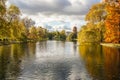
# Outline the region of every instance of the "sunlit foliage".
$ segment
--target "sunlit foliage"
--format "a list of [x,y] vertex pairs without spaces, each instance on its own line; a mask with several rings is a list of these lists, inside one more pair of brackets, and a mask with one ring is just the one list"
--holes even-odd
[[106,7],[107,13],[107,17],[105,23],[106,29],[105,38],[105,42],[116,43],[120,43],[120,1],[118,2],[114,2],[108,3]]
[[94,42],[98,43],[103,41],[104,40],[104,36],[103,38],[105,31],[105,26],[104,22],[106,18],[105,4],[103,3],[99,3],[94,5],[93,5],[87,14],[85,18],[85,19],[87,22],[87,24],[83,26],[82,27],[78,34],[78,41],[81,43],[90,43],[88,42],[92,43],[90,42],[94,43]]
[[76,41],[77,39],[77,27],[75,25],[73,28],[73,32],[70,33],[67,37],[67,41]]

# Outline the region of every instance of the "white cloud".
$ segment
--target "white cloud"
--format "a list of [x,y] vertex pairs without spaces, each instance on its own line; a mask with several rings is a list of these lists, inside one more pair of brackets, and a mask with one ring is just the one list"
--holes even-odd
[[[61,24],[62,27],[66,25],[67,23],[67,26],[71,28],[75,25],[79,27],[80,26],[84,24],[85,24],[84,19],[85,15],[88,11],[91,6],[92,5],[98,2],[100,2],[100,0],[7,0],[10,2],[8,3],[14,4],[20,8],[22,12],[23,16],[21,17],[27,16],[31,18],[35,21],[36,21],[36,25],[45,26],[46,24],[50,25],[48,24],[54,24],[51,26],[58,25],[58,28]],[[59,22],[63,22],[65,23],[58,24]],[[55,22],[57,23],[55,24],[55,23]],[[69,26],[68,24],[69,22]]]

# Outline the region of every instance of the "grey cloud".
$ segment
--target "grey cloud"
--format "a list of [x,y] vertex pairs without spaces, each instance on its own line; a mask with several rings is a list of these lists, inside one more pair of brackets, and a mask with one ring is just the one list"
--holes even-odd
[[76,4],[79,6],[72,6],[72,2],[71,4],[70,0],[50,0],[53,2],[51,3],[47,2],[44,0],[36,0],[38,1],[33,0],[33,1],[28,3],[24,1],[28,1],[26,0],[9,0],[9,2],[14,4],[18,6],[23,12],[24,13],[34,15],[40,13],[46,15],[51,15],[55,14],[62,15],[83,15],[87,13],[91,5],[95,3],[100,2],[100,0],[84,0],[84,3],[83,3],[79,0],[76,1]]
[[[76,5],[75,6],[71,6],[67,7],[64,9],[65,13],[69,14],[70,15],[85,15],[89,10],[92,5],[96,3],[100,2],[100,0],[86,0],[82,1],[78,0],[76,1]],[[84,2],[84,3],[83,4],[83,2]]]
[[71,3],[67,0],[53,0],[53,4],[47,3],[49,2],[41,1],[42,0],[35,2],[37,3],[33,2],[35,3],[29,3],[29,4],[24,2],[23,0],[16,0],[18,1],[9,0],[10,3],[15,4],[21,9],[22,9],[22,11],[26,13],[31,14],[40,13],[38,12],[43,13],[47,13],[45,14],[50,13],[54,13],[52,14],[56,13],[60,13],[64,7],[71,5]]
[[67,6],[70,6],[72,4],[67,0],[54,0],[56,5],[59,7],[63,7],[63,8]]

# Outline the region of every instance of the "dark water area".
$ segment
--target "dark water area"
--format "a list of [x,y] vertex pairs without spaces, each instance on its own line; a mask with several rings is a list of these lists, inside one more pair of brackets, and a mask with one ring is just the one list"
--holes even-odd
[[114,48],[106,47],[98,45],[87,45],[77,46],[77,43],[73,42],[52,41],[51,41],[45,41],[41,42],[34,43],[18,44],[14,44],[10,45],[0,46],[0,80],[120,80],[120,49],[118,48]]

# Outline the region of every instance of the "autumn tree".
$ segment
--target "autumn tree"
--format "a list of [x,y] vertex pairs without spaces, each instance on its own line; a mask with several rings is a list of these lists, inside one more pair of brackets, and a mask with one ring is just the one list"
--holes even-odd
[[83,42],[102,42],[104,40],[104,36],[103,38],[105,31],[105,27],[104,22],[106,18],[106,12],[105,8],[106,4],[104,3],[98,3],[94,5],[90,8],[90,9],[85,18],[85,19],[87,22],[87,24],[83,26],[85,28],[81,28],[81,29],[78,34],[78,40],[80,43]]
[[9,9],[8,7],[8,12],[7,12],[9,16],[9,25],[12,21],[13,20],[18,19],[20,14],[21,13],[19,8],[18,7],[14,5],[10,5]]
[[25,30],[26,30],[23,23],[22,22],[18,20],[15,20],[11,22],[10,29],[10,33],[9,31],[11,40],[24,40],[25,38]]
[[9,33],[11,34],[11,38],[10,36],[11,40],[19,40],[23,39],[23,35],[25,34],[25,27],[23,23],[19,18],[21,13],[19,8],[18,7],[14,5],[10,5],[10,7],[9,7],[7,12],[8,16],[8,22],[9,20],[8,26],[10,30],[10,32]]
[[5,4],[6,2],[6,0],[0,0],[0,40],[7,39],[10,35],[9,34],[9,30],[7,26],[7,22],[8,23],[6,19],[6,13],[7,9]]
[[42,40],[47,38],[47,29],[40,27],[38,27],[37,30],[37,32],[39,40]]
[[74,26],[71,33],[67,36],[67,41],[76,41],[77,37],[77,28],[78,27]]
[[6,0],[0,0],[0,17],[3,17],[4,16],[6,12],[6,8],[5,4]]
[[42,36],[42,40],[44,38],[46,38],[46,34],[47,30],[42,28],[42,29],[37,28],[35,27],[31,27],[34,26],[35,22],[33,20],[26,17],[23,19],[20,18],[21,11],[20,11],[19,7],[18,7],[15,5],[11,5],[8,7],[5,5],[6,1],[7,0],[0,0],[0,41],[4,42],[4,40],[15,41],[27,41],[29,39],[35,40],[39,40],[39,36]]
[[106,3],[98,3],[94,5],[93,5],[87,14],[85,18],[86,21],[89,21],[87,22],[91,24],[92,23],[96,25],[94,29],[97,30],[97,31],[100,35],[101,39],[101,43],[104,39],[103,37],[105,32],[105,27],[104,22],[106,18],[106,10],[105,9]]
[[73,34],[72,39],[74,39],[72,40],[77,39],[77,27],[75,25],[73,28]]
[[22,19],[23,22],[25,27],[27,28],[25,29],[29,29],[30,27],[35,25],[35,21],[34,21],[30,18],[26,17]]
[[120,43],[120,0],[116,2],[111,2],[107,4],[106,8],[107,12],[107,17],[105,23],[106,29],[105,38],[105,42],[114,43]]
[[29,39],[32,40],[37,40],[38,38],[36,26],[35,28],[34,26],[30,28],[29,32],[30,34],[28,36]]
[[101,42],[101,34],[99,33],[99,29],[95,28],[97,27],[97,24],[91,23],[87,23],[86,25],[82,26],[82,27],[78,34],[78,41],[81,43],[96,43]]
[[67,36],[66,40],[68,41],[72,41],[73,39],[73,33],[71,33]]
[[105,20],[106,16],[105,5],[107,5],[103,3],[100,3],[93,5],[90,9],[85,18],[85,20],[93,23],[97,23]]

